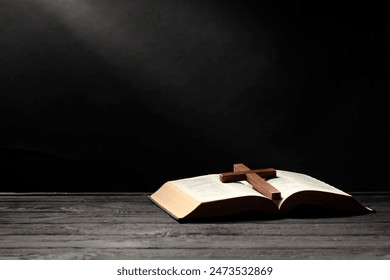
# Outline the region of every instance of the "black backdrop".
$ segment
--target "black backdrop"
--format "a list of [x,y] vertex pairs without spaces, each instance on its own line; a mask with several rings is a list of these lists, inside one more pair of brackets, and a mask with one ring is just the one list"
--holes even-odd
[[306,173],[346,190],[389,190],[386,175],[389,165],[389,108],[386,96],[389,91],[389,18],[385,7],[365,3],[346,6],[324,4],[277,2],[256,5],[258,1],[89,0],[67,1],[31,0],[22,1],[3,0],[0,4],[0,165],[0,182],[2,191],[153,191],[167,180],[231,170],[232,164],[242,162],[253,168],[271,167]]

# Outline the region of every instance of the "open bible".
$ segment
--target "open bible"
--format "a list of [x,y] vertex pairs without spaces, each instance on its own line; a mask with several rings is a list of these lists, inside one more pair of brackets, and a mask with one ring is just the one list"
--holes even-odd
[[365,213],[375,211],[365,206],[349,194],[322,181],[307,175],[289,171],[277,170],[276,177],[266,181],[281,191],[281,200],[271,200],[255,190],[247,181],[242,181],[226,183],[221,182],[218,174],[213,174],[169,181],[163,185],[148,198],[175,219],[179,221],[226,216],[249,212],[278,217],[288,214],[297,209],[320,209],[334,213]]

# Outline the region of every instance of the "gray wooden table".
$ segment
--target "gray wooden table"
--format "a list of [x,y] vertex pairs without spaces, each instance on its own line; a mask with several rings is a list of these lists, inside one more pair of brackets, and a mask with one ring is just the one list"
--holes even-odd
[[0,259],[142,259],[314,259],[390,259],[390,193],[353,193],[355,197],[365,205],[378,211],[373,214],[345,217],[307,218],[290,218],[275,220],[222,221],[209,223],[178,223],[159,208],[150,202],[146,194],[132,193],[104,193],[70,194],[37,193],[29,194],[0,193]]

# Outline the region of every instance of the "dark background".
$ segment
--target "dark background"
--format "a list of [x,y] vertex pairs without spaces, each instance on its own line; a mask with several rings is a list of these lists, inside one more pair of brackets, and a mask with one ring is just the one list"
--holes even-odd
[[376,4],[333,5],[329,3],[279,2],[256,4],[261,1],[237,1],[67,0],[1,0],[0,5],[0,183],[2,191],[152,191],[168,180],[211,173],[230,171],[233,163],[243,162],[252,168],[270,167],[306,173],[347,191],[370,190],[389,190],[388,179],[390,133],[388,96],[389,88],[389,42],[390,30],[388,10]]

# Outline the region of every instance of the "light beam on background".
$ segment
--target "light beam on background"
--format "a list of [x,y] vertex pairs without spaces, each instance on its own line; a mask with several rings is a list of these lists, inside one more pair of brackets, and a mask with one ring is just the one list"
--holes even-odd
[[[264,51],[251,46],[252,34],[244,30],[218,10],[196,2],[139,0],[126,1],[56,0],[34,0],[54,17],[61,21],[77,38],[108,63],[118,70],[118,74],[147,90],[150,95],[141,97],[146,106],[170,120],[183,126],[192,118],[198,119],[197,130],[199,134],[215,135],[214,139],[219,138],[218,134],[227,130],[222,118],[232,110],[237,110],[235,102],[241,94],[255,85],[277,82],[267,80],[262,76],[268,63],[274,63],[277,56],[271,49],[269,39],[265,34],[255,34],[264,37]],[[241,132],[252,121],[251,116],[240,117],[243,123],[239,125]],[[202,130],[202,123],[206,123],[209,128],[211,123],[215,123],[215,130]],[[107,102],[107,96],[94,97],[94,101]],[[234,138],[226,138],[226,141],[235,141]],[[237,135],[237,140],[242,136]],[[230,55],[229,50],[234,53]]]
[[[137,30],[130,30],[135,28],[134,24],[129,24],[125,22],[133,19],[125,18],[121,11],[116,10],[102,1],[74,0],[35,0],[46,10],[63,24],[78,40],[82,42],[92,51],[97,54],[106,62],[123,70],[122,74],[129,70],[132,74],[139,73],[139,77],[128,77],[139,81],[142,77],[142,73],[144,65],[136,60],[142,60],[142,56],[148,56],[148,48],[137,38],[130,35]],[[108,97],[103,97],[102,103],[106,101]]]

